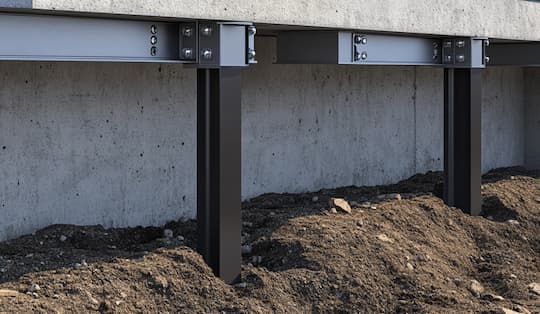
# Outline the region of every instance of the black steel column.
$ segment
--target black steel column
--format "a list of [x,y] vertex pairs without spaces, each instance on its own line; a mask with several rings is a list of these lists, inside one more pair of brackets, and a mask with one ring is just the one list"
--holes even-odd
[[459,68],[455,69],[445,69],[444,114],[444,158],[444,199],[446,204],[457,207],[470,214],[475,215],[480,215],[482,205],[481,196],[481,73],[481,69]]
[[240,279],[241,261],[241,106],[241,68],[230,68],[224,67],[217,69],[198,69],[197,76],[197,187],[198,249],[215,274],[228,283],[234,283]]

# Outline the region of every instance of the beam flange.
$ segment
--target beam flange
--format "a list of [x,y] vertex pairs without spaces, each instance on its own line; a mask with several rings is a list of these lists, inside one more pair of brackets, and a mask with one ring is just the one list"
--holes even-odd
[[487,52],[490,59],[489,64],[491,66],[527,66],[536,67],[540,66],[540,43],[536,42],[531,42],[527,43],[493,43],[488,47]]

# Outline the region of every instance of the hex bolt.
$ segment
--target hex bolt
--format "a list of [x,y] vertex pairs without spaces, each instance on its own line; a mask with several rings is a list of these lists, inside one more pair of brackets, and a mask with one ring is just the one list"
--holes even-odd
[[184,27],[182,30],[182,34],[183,36],[188,38],[192,37],[193,33],[193,28],[191,27]]
[[157,26],[155,25],[151,25],[151,32],[152,34],[156,34],[157,32]]
[[485,59],[485,64],[489,63],[490,61],[490,57],[489,56],[485,56],[484,61]]
[[158,40],[156,36],[152,36],[150,41],[152,45],[156,45],[158,41]]
[[248,29],[249,36],[250,34],[251,36],[255,35],[257,31],[255,26],[249,26]]
[[490,46],[490,42],[487,38],[485,41],[484,39],[484,45],[485,47],[489,47]]
[[461,48],[465,47],[465,41],[463,40],[459,40],[457,41],[456,42],[456,47]]
[[368,57],[367,51],[366,53],[365,51],[361,53],[360,57],[362,60],[366,60]]
[[206,48],[208,49],[203,49],[201,55],[203,58],[203,59],[207,60],[211,60],[213,58],[213,54],[212,49]]
[[212,35],[213,31],[213,29],[209,26],[204,26],[201,30],[201,34],[208,37]]
[[249,49],[248,52],[248,59],[250,60],[254,60],[256,56],[256,51],[253,49]]
[[465,62],[465,56],[463,55],[457,55],[456,58],[457,62],[461,63]]
[[156,56],[157,54],[157,47],[153,46],[150,51],[152,56]]
[[444,48],[451,48],[452,46],[452,41],[445,41],[444,44]]
[[452,61],[452,56],[450,55],[446,55],[445,58],[445,60],[447,63],[451,63]]
[[185,48],[183,49],[182,50],[182,55],[184,59],[193,59],[194,55],[193,57],[193,49],[191,48]]
[[363,44],[363,45],[367,44],[367,38],[362,36],[363,35],[355,35],[354,40],[355,43],[358,44]]

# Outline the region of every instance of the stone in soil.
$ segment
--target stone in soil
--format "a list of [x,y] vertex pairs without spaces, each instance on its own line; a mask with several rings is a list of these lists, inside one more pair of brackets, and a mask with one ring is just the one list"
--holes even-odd
[[329,201],[330,208],[331,207],[338,209],[336,210],[342,211],[346,213],[350,213],[353,211],[352,210],[348,202],[345,200],[341,198],[331,198]]
[[529,291],[537,295],[540,295],[540,284],[538,283],[530,283],[532,284],[528,285]]
[[476,280],[471,280],[469,287],[469,290],[474,296],[479,297],[484,293],[485,289],[481,283]]

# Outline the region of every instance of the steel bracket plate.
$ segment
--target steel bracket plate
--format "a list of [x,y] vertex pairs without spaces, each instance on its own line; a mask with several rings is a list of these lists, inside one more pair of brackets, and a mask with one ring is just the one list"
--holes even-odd
[[180,39],[179,43],[180,59],[184,62],[195,64],[200,68],[235,67],[244,67],[258,62],[255,59],[255,44],[254,39],[256,32],[256,28],[252,25],[248,23],[241,23],[235,24],[231,23],[209,22],[202,22],[192,23],[180,23]]

